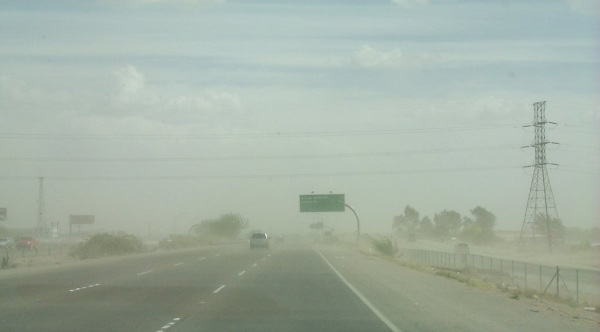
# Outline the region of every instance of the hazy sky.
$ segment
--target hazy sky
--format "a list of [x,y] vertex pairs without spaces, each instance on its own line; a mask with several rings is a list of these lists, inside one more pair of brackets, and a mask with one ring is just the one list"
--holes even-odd
[[44,177],[45,219],[67,226],[69,214],[95,214],[97,229],[119,229],[136,233],[184,231],[195,222],[229,212],[240,213],[254,227],[273,232],[307,230],[309,223],[323,219],[338,230],[353,231],[356,222],[350,213],[299,214],[298,194],[340,192],[360,214],[364,231],[390,232],[392,221],[409,204],[429,217],[447,208],[465,215],[478,205],[496,214],[498,229],[520,229],[533,170],[521,168],[533,163],[533,149],[520,148],[533,142],[533,131],[521,127],[533,121],[533,103],[545,100],[547,120],[559,123],[547,127],[547,139],[562,144],[547,146],[548,161],[560,165],[549,169],[559,215],[566,226],[597,227],[599,218],[600,122],[600,9],[596,0],[480,1],[422,0],[206,1],[80,1],[0,1],[0,206],[8,209],[9,220],[1,224],[11,227],[33,227],[36,222],[39,177]]

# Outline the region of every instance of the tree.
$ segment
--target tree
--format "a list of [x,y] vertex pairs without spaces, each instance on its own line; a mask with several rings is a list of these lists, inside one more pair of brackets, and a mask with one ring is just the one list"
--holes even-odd
[[548,231],[550,231],[550,235],[557,240],[564,241],[565,235],[565,228],[561,220],[557,218],[550,217],[550,222],[548,228],[548,222],[545,214],[540,214],[535,215],[535,221],[536,233],[541,234],[548,235]]
[[471,213],[474,217],[476,222],[483,230],[487,230],[492,231],[495,225],[496,218],[494,214],[479,206],[478,206],[472,210],[471,209]]
[[473,218],[465,217],[463,223],[463,229],[461,233],[461,238],[471,242],[483,244],[491,242],[495,237],[494,229],[496,218],[494,214],[479,206],[470,211]]
[[433,235],[434,231],[434,225],[430,218],[428,216],[424,216],[419,223],[418,231],[423,234],[428,235]]
[[394,218],[393,228],[398,232],[403,232],[401,231],[412,233],[415,231],[419,224],[419,212],[415,210],[411,205],[407,205],[404,210],[404,214]]
[[444,210],[439,214],[435,214],[434,219],[435,229],[433,233],[443,239],[451,236],[455,236],[459,232],[461,225],[461,216],[458,212],[451,210]]
[[217,219],[211,220],[206,220],[201,223],[201,227],[197,231],[202,231],[210,234],[222,237],[233,238],[237,237],[242,229],[246,228],[248,226],[241,217],[236,214],[230,213],[222,215]]

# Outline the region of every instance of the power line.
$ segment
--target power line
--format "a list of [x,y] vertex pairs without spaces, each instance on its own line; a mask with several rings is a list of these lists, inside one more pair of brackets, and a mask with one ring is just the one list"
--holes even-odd
[[557,126],[556,129],[562,130],[579,133],[594,134],[600,134],[600,128],[593,126],[572,125],[570,124],[564,124],[561,126]]
[[600,146],[593,147],[591,146],[573,145],[571,144],[560,144],[561,146],[565,146],[579,149],[583,149],[596,150],[600,151]]
[[[513,169],[521,169],[521,166],[490,166],[488,167],[476,167],[454,168],[427,169],[396,171],[367,171],[345,172],[304,173],[270,174],[258,174],[254,175],[250,174],[226,175],[176,175],[154,176],[46,176],[43,178],[47,180],[70,181],[137,181],[160,180],[203,180],[244,179],[265,179],[288,178],[330,177],[357,176],[377,176],[428,173],[464,172],[481,171],[485,171]],[[0,179],[7,180],[24,180],[37,179],[40,177],[34,176],[0,176]]]
[[131,135],[109,134],[105,135],[77,134],[30,133],[0,133],[0,138],[7,139],[65,139],[69,140],[73,139],[84,140],[184,140],[188,139],[192,140],[211,139],[230,139],[281,138],[331,137],[348,136],[368,136],[389,135],[408,134],[450,132],[461,131],[502,129],[513,128],[519,128],[520,126],[509,124],[502,124],[500,125],[478,126],[433,127],[429,128],[396,129],[392,130],[385,129],[346,131],[285,132],[257,133],[241,133],[237,134],[225,133],[212,133],[188,135]]
[[288,159],[323,159],[346,158],[375,157],[386,157],[425,154],[448,153],[497,150],[515,150],[519,148],[512,146],[477,146],[479,147],[450,148],[419,150],[355,153],[331,154],[314,154],[292,155],[233,156],[215,157],[175,157],[121,158],[110,158],[106,157],[100,158],[45,157],[0,157],[0,161],[50,162],[163,162],[186,161],[220,161],[243,160],[265,160]]

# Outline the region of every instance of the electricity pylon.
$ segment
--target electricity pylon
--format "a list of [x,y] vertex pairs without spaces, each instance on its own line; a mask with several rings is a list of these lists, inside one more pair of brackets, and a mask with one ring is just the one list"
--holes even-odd
[[533,147],[535,150],[535,159],[533,165],[526,166],[534,169],[526,208],[521,232],[520,241],[521,247],[530,234],[532,240],[534,240],[537,234],[546,236],[548,240],[548,245],[550,252],[552,249],[552,238],[553,234],[551,225],[554,220],[558,220],[558,216],[548,173],[546,165],[556,165],[547,162],[546,155],[546,145],[558,143],[546,141],[545,130],[545,124],[557,124],[555,123],[546,121],[545,112],[545,107],[546,101],[534,103],[534,120],[532,124],[523,127],[533,127],[535,131],[535,138],[533,143],[527,147]]

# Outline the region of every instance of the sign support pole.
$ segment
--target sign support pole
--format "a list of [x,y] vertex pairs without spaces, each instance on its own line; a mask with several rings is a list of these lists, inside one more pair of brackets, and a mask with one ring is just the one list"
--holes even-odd
[[357,213],[353,207],[345,203],[345,206],[349,208],[354,214],[356,218],[357,224],[357,236],[356,240],[357,242],[357,246],[359,245],[360,233],[360,224],[359,217]]

